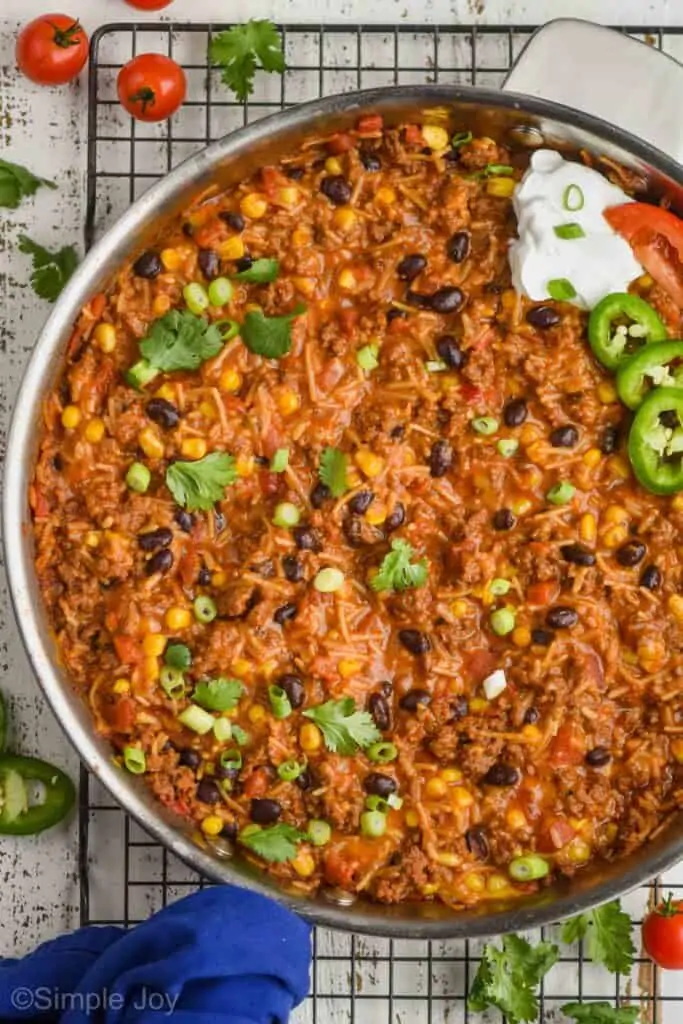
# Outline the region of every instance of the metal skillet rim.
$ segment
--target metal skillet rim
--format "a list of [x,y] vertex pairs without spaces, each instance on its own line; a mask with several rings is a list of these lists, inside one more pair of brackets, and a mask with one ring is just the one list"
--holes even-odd
[[627,151],[683,186],[683,169],[675,160],[634,136],[602,120],[555,103],[522,95],[475,87],[430,85],[379,88],[329,97],[274,114],[232,133],[186,160],[141,197],[92,249],[62,294],[41,333],[25,371],[13,411],[8,442],[3,495],[3,540],[11,599],[22,639],[33,669],[57,719],[82,760],[118,804],[160,843],[197,871],[218,882],[232,881],[280,901],[316,925],[388,937],[424,939],[471,938],[540,927],[622,895],[667,869],[683,856],[683,835],[673,839],[660,852],[643,855],[642,860],[616,878],[610,878],[581,894],[566,893],[541,906],[515,905],[498,912],[474,917],[454,912],[451,918],[436,920],[382,916],[380,909],[367,913],[361,905],[344,908],[291,895],[234,869],[228,860],[220,862],[199,848],[140,797],[120,770],[98,749],[95,733],[73,717],[69,702],[81,698],[58,678],[55,655],[38,628],[39,609],[30,596],[33,562],[27,539],[27,490],[32,468],[28,458],[38,405],[55,355],[62,357],[63,337],[89,296],[98,261],[122,248],[140,224],[146,223],[163,203],[242,147],[267,139],[272,129],[296,131],[326,115],[411,104],[466,102],[543,117],[592,134]]

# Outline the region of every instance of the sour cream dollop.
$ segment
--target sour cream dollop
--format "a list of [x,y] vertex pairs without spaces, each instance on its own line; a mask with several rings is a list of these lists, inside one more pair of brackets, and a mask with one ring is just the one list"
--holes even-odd
[[[518,222],[518,240],[511,244],[509,256],[514,288],[535,301],[562,297],[582,308],[592,308],[609,293],[627,291],[628,285],[643,272],[628,243],[614,232],[603,216],[605,208],[633,201],[617,186],[612,184],[600,173],[586,166],[565,160],[558,152],[542,149],[533,154],[529,168],[513,194],[513,204]],[[568,282],[576,294],[563,296],[551,294],[558,288],[549,282]],[[559,237],[555,228],[571,236]]]

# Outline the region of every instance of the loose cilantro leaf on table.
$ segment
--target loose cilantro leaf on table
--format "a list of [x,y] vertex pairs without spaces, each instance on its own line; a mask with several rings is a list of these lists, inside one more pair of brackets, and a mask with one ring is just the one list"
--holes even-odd
[[631,935],[632,926],[630,918],[621,908],[620,902],[616,900],[566,921],[562,928],[562,941],[569,944],[585,938],[587,954],[593,962],[604,965],[607,969],[615,973],[629,973],[632,966],[635,948]]
[[0,159],[0,206],[13,209],[18,207],[23,198],[33,195],[39,188],[44,186],[53,189],[57,187],[54,182],[37,177],[23,166]]
[[315,722],[321,730],[327,747],[330,751],[350,756],[356,753],[359,748],[365,748],[378,740],[382,737],[368,711],[356,711],[354,698],[348,697],[337,700],[331,700],[303,712],[304,716]]
[[280,823],[266,828],[260,828],[253,826],[248,826],[239,833],[238,840],[241,844],[267,861],[276,862],[282,862],[291,860],[297,855],[297,844],[305,839],[306,835],[287,823]]
[[422,558],[416,563],[412,564],[411,559],[415,553],[412,546],[404,540],[397,539],[392,541],[392,551],[385,556],[377,573],[371,581],[371,586],[375,591],[400,590],[423,587],[426,583],[428,574],[428,564],[426,558]]
[[140,351],[150,365],[163,372],[170,372],[178,370],[196,370],[207,360],[218,354],[224,344],[220,329],[215,325],[187,310],[172,310],[151,324],[148,334],[140,343]]
[[279,271],[279,261],[275,259],[262,258],[254,261],[250,267],[234,275],[232,279],[241,280],[248,283],[270,283],[277,279]]
[[319,470],[320,481],[327,486],[332,496],[336,498],[340,497],[348,490],[347,473],[347,456],[338,449],[331,447],[326,447],[321,454]]
[[28,236],[21,234],[19,238],[19,250],[31,256],[33,263],[33,270],[31,276],[31,284],[37,295],[51,303],[55,301],[74,272],[78,264],[78,256],[73,246],[66,246],[55,252],[51,252],[34,242]]
[[482,1011],[490,1007],[497,1007],[505,1016],[508,1024],[536,1021],[538,1017],[537,985],[558,959],[559,953],[557,946],[547,942],[539,942],[535,947],[515,933],[503,937],[501,949],[490,943],[485,946],[480,966],[469,993],[468,1006],[471,1011]]
[[214,452],[201,459],[191,462],[173,462],[166,471],[166,484],[177,503],[191,511],[211,508],[215,502],[224,498],[224,488],[233,483],[237,477],[234,457],[224,452]]
[[237,704],[244,690],[242,683],[238,679],[223,677],[218,677],[210,680],[199,682],[195,688],[192,698],[193,702],[208,710],[221,712],[233,709]]
[[564,1005],[561,1009],[563,1014],[574,1019],[577,1024],[637,1024],[639,1013],[638,1007],[634,1006],[615,1008],[607,1002],[594,1002],[592,1003],[573,1003]]
[[281,38],[274,24],[268,19],[258,20],[251,19],[244,24],[238,25],[215,36],[210,43],[210,58],[212,63],[222,68],[222,80],[235,94],[239,100],[244,101],[252,92],[255,72],[258,68],[270,73],[275,72],[282,73],[286,70]]
[[306,307],[299,303],[291,313],[282,316],[266,317],[261,310],[247,312],[241,327],[240,332],[242,340],[249,350],[256,354],[270,359],[279,358],[285,355],[290,351],[292,342],[291,331],[291,322],[304,312]]

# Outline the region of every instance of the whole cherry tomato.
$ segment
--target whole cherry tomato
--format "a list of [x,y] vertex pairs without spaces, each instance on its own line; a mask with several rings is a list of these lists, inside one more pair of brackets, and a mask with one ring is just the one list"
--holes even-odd
[[159,10],[169,5],[174,1],[172,0],[125,0],[126,3],[135,8],[143,10]]
[[642,936],[644,949],[654,962],[662,968],[672,970],[683,970],[683,901],[674,901],[670,893],[667,900],[660,904],[645,917],[642,927]]
[[161,54],[141,54],[124,66],[119,73],[117,81],[118,97],[124,108],[135,118],[142,121],[153,122],[163,120],[169,117],[181,106],[186,94],[186,79],[183,71],[176,62]]
[[64,84],[77,76],[86,63],[88,55],[88,37],[77,19],[61,14],[48,14],[39,17],[26,25],[19,34],[16,46],[16,58],[19,69],[31,80],[42,85]]

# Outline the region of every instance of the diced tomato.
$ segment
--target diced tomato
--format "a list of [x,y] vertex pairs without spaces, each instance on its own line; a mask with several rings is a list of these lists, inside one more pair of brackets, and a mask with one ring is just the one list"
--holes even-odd
[[323,868],[326,879],[332,884],[351,890],[355,883],[367,873],[375,864],[383,862],[389,854],[390,842],[385,839],[368,839],[358,836],[342,838],[329,847],[325,855]]
[[271,198],[275,191],[283,185],[283,178],[280,172],[276,167],[268,166],[261,169],[261,176],[265,194]]
[[463,652],[463,661],[465,671],[474,685],[478,685],[499,666],[499,659],[497,655],[486,649],[478,649]]
[[340,154],[354,148],[355,142],[352,136],[346,133],[337,133],[328,140],[327,145],[328,151],[332,154]]
[[226,228],[225,224],[217,219],[209,221],[206,225],[195,230],[193,234],[193,240],[199,248],[211,248],[217,245],[226,238]]
[[629,203],[607,209],[603,214],[611,227],[631,245],[635,257],[678,306],[683,310],[683,221],[668,210],[645,203]]
[[30,503],[36,517],[41,518],[46,516],[50,513],[50,508],[42,491],[37,487],[32,487],[30,490]]
[[383,119],[381,115],[376,114],[374,115],[366,115],[358,119],[357,128],[358,133],[362,135],[373,135],[379,133],[383,130]]
[[576,831],[564,817],[554,816],[544,822],[538,832],[537,847],[540,852],[547,853],[553,853],[567,845],[576,835]]
[[406,126],[404,133],[405,142],[410,145],[423,145],[423,139],[421,126],[413,124],[410,124]]
[[388,326],[388,333],[393,334],[399,334],[408,330],[410,325],[407,317],[397,317],[392,319]]
[[483,396],[482,389],[466,381],[461,384],[460,392],[465,402],[469,404],[477,404],[482,400]]
[[559,583],[555,580],[532,583],[527,589],[526,594],[527,603],[532,606],[544,607],[552,603],[557,597],[559,593]]
[[133,637],[123,634],[119,634],[113,637],[114,646],[118,659],[124,664],[135,664],[142,660],[144,653],[141,646]]
[[105,712],[108,721],[114,731],[121,733],[129,733],[135,724],[136,710],[135,702],[131,698],[123,696],[118,699],[115,704],[110,705]]
[[197,580],[200,568],[200,558],[194,547],[188,547],[178,562],[178,571],[182,582],[186,587],[190,587]]
[[190,811],[188,804],[180,798],[168,803],[168,807],[173,811],[181,816],[185,816],[189,815]]
[[261,767],[254,770],[245,781],[243,787],[243,791],[245,795],[251,798],[263,796],[268,791],[269,785],[269,777],[265,768]]
[[550,747],[550,755],[549,759],[552,766],[557,768],[581,764],[585,755],[586,741],[584,731],[577,723],[569,722],[561,726],[553,740]]
[[90,310],[94,319],[99,319],[104,311],[107,303],[106,295],[103,293],[99,293],[90,301]]
[[359,316],[357,309],[350,307],[344,307],[339,310],[338,317],[341,327],[345,334],[352,335],[358,320]]
[[259,480],[262,493],[265,497],[275,495],[279,490],[280,486],[280,482],[282,478],[280,474],[273,473],[267,470],[262,470],[259,474]]

